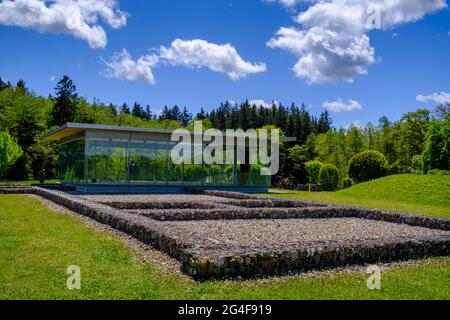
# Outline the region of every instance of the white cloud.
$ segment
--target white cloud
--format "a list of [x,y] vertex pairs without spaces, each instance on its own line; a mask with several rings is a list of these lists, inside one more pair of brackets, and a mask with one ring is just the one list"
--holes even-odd
[[450,103],[450,93],[444,92],[438,92],[428,95],[419,95],[416,97],[417,101],[425,103],[429,102],[433,102],[440,105]]
[[354,100],[351,99],[346,102],[344,102],[340,99],[336,100],[338,101],[329,102],[327,101],[323,104],[323,108],[330,111],[335,112],[349,112],[353,111],[362,110],[362,105],[358,102]]
[[295,20],[302,28],[280,28],[276,37],[270,40],[267,44],[270,48],[277,48],[291,52],[299,59],[293,69],[296,76],[306,79],[307,83],[316,84],[331,82],[352,82],[356,76],[367,74],[368,67],[376,62],[375,50],[370,43],[369,33],[373,26],[371,17],[378,11],[381,17],[380,27],[386,30],[407,23],[413,22],[422,18],[427,14],[446,7],[445,0],[331,0],[327,1],[313,1],[309,8],[298,15]]
[[262,0],[265,2],[272,3],[277,2],[286,7],[293,7],[302,2],[306,2],[309,0]]
[[264,100],[260,99],[252,99],[254,100],[250,100],[249,103],[251,106],[255,105],[259,107],[260,106],[261,106],[265,108],[271,108],[273,104],[278,105],[279,105],[279,102],[275,101],[273,101],[269,103]]
[[176,39],[169,48],[161,46],[158,53],[146,55],[142,56],[135,61],[125,48],[121,52],[117,52],[107,61],[103,60],[107,68],[102,74],[108,77],[132,81],[143,80],[151,84],[156,82],[152,69],[163,63],[175,66],[179,65],[191,68],[195,68],[206,67],[213,71],[227,74],[233,80],[238,80],[245,77],[249,74],[263,72],[267,70],[265,64],[256,64],[244,61],[237,53],[235,48],[228,44],[224,45],[220,45],[209,43],[203,40],[195,40],[187,41]]
[[233,80],[238,80],[245,77],[250,74],[264,72],[268,69],[264,63],[253,63],[244,61],[233,46],[229,44],[219,45],[198,39],[194,40],[185,40],[177,39],[168,47],[160,46],[160,58],[168,63],[172,65],[179,65],[191,68],[197,68],[206,67],[213,71],[227,74]]
[[118,9],[116,0],[10,0],[5,0],[0,3],[0,24],[5,25],[36,29],[40,32],[68,34],[87,41],[91,48],[102,48],[106,46],[107,42],[107,37],[104,29],[99,23],[100,18],[108,25],[113,28],[117,29],[126,25],[127,15]]
[[154,67],[158,64],[159,58],[155,55],[145,55],[136,60],[133,59],[126,49],[121,50],[123,51],[115,53],[108,61],[103,61],[108,68],[101,74],[107,77],[131,81],[143,80],[153,85],[156,81],[152,69]]

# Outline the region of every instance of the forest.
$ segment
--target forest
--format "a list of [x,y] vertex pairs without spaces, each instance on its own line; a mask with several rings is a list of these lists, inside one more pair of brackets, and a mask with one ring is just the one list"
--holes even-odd
[[69,76],[64,76],[56,85],[54,94],[44,97],[37,95],[20,79],[15,85],[0,79],[0,180],[20,181],[36,179],[44,169],[48,180],[56,177],[58,162],[57,145],[38,139],[41,135],[69,122],[148,128],[173,129],[190,126],[193,120],[202,120],[205,128],[215,128],[221,130],[241,128],[245,130],[251,128],[278,127],[284,135],[298,138],[296,143],[283,143],[280,156],[281,170],[273,180],[273,185],[287,176],[299,184],[321,184],[325,187],[332,179],[331,186],[324,188],[333,190],[384,175],[403,173],[432,173],[437,171],[448,171],[450,166],[450,105],[433,106],[433,110],[421,109],[404,114],[400,119],[394,120],[383,117],[362,127],[354,126],[339,129],[333,125],[333,120],[327,110],[317,116],[310,113],[305,106],[293,104],[288,107],[274,102],[271,107],[252,105],[247,101],[236,105],[227,101],[205,113],[204,109],[194,116],[187,107],[167,106],[158,114],[154,113],[151,106],[135,102],[131,107],[125,103],[119,106],[98,101],[89,102],[77,93],[76,86]]

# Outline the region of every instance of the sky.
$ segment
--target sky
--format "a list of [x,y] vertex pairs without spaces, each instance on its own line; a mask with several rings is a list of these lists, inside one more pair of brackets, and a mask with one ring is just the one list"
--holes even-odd
[[336,126],[363,125],[370,121],[375,123],[383,115],[397,121],[404,113],[421,108],[432,108],[441,103],[450,102],[450,13],[446,0],[159,0],[0,0],[0,76],[14,83],[22,78],[36,94],[46,96],[53,93],[57,81],[66,73],[74,80],[79,94],[88,99],[117,104],[140,102],[158,112],[166,105],[186,106],[194,113],[215,108],[224,100],[241,102],[247,99],[264,105],[273,102],[304,104],[316,116],[326,109],[332,113]]

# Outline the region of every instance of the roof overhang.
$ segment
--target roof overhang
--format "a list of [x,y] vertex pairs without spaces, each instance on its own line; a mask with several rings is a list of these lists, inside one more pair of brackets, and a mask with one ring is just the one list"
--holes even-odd
[[[41,140],[61,141],[74,136],[79,135],[87,131],[99,131],[115,133],[131,133],[147,135],[161,136],[165,136],[170,137],[174,131],[170,130],[158,129],[141,128],[125,127],[116,126],[100,125],[89,124],[73,123],[67,123],[62,126],[40,137]],[[280,137],[280,141],[285,142],[294,142],[298,140],[294,137]],[[199,136],[205,133],[198,133]],[[197,135],[196,133],[192,132],[193,135]]]

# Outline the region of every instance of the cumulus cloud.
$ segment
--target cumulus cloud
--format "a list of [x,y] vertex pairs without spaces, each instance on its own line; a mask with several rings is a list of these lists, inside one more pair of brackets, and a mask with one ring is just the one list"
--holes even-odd
[[152,69],[154,67],[158,64],[159,59],[155,54],[142,56],[136,60],[133,59],[127,50],[123,49],[122,51],[114,54],[109,60],[105,61],[106,69],[102,74],[107,77],[131,81],[136,81],[140,80],[148,82],[150,84],[154,84],[156,81]]
[[229,44],[220,45],[211,43],[200,39],[190,40],[175,39],[169,47],[160,46],[160,58],[170,64],[175,66],[179,65],[191,68],[197,68],[206,67],[213,71],[227,74],[233,80],[238,80],[245,77],[250,74],[265,72],[268,69],[264,63],[253,63],[244,61],[233,46]]
[[351,99],[346,102],[345,102],[340,99],[336,100],[338,101],[329,102],[327,101],[323,104],[323,108],[330,111],[335,112],[349,112],[353,111],[362,110],[363,109],[362,105],[358,102],[354,100]]
[[47,0],[5,0],[0,3],[0,24],[5,25],[36,29],[40,32],[68,34],[87,41],[91,48],[102,48],[106,46],[107,42],[106,32],[100,24],[99,19],[103,20],[106,24],[113,28],[117,29],[126,25],[127,15],[117,8],[117,0]]
[[107,68],[102,74],[108,77],[132,81],[143,80],[151,84],[156,82],[152,69],[162,64],[194,68],[206,67],[213,71],[227,74],[233,80],[238,80],[245,77],[250,74],[262,72],[266,72],[266,65],[261,63],[257,64],[244,61],[238,54],[235,48],[229,44],[219,45],[207,42],[203,40],[193,40],[187,41],[176,39],[169,48],[161,46],[157,53],[145,55],[135,60],[131,56],[126,49],[116,53],[108,60],[102,60]]
[[266,44],[271,48],[277,48],[291,52],[299,59],[293,69],[295,75],[312,84],[343,82],[351,82],[359,75],[367,74],[369,66],[376,62],[375,50],[370,43],[369,33],[375,26],[386,30],[407,23],[416,21],[431,13],[447,6],[445,0],[339,0],[329,0],[327,1],[314,1],[308,8],[293,19],[302,26],[300,27],[280,28],[275,37]]
[[416,97],[417,101],[425,103],[429,102],[433,102],[440,105],[450,103],[450,93],[444,92],[438,92],[428,95],[419,95]]

